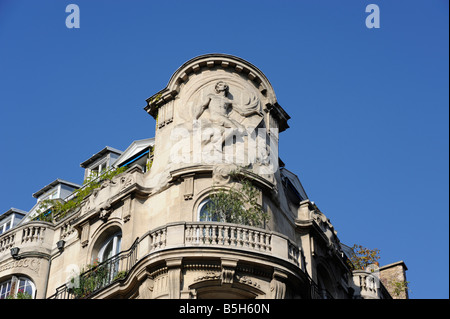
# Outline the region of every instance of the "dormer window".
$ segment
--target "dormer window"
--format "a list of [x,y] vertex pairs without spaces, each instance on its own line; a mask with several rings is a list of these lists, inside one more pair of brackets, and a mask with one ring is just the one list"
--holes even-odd
[[5,232],[11,228],[12,221],[10,220],[2,224],[0,224],[0,234],[4,233]]
[[15,208],[11,208],[11,209],[4,213],[5,214],[0,215],[0,234],[4,233],[10,229],[16,226],[20,221],[26,214],[26,212]]
[[89,173],[91,176],[94,175],[98,176],[99,175],[103,172],[108,170],[109,166],[108,166],[107,162],[106,162],[99,164],[99,165],[89,169]]
[[85,173],[84,180],[86,180],[91,177],[101,175],[101,173],[106,171],[111,168],[117,159],[122,153],[122,152],[111,147],[108,146],[103,149],[97,153],[93,155],[88,159],[80,164],[81,167],[85,169]]

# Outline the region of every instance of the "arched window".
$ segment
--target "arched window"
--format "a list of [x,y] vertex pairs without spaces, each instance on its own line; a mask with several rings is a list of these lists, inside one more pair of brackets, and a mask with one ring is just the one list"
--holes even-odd
[[209,209],[211,205],[212,202],[210,198],[206,198],[206,199],[202,201],[198,207],[198,216],[197,216],[199,221],[220,221],[220,217],[216,214],[214,212],[210,212]]
[[108,259],[118,254],[120,251],[121,242],[122,236],[121,232],[116,233],[110,237],[104,242],[99,250],[97,258],[98,258],[98,262],[103,262]]
[[10,279],[0,283],[0,299],[5,299],[9,298],[16,299],[34,299],[35,297],[36,289],[34,284],[29,278],[25,277],[20,277],[12,276]]

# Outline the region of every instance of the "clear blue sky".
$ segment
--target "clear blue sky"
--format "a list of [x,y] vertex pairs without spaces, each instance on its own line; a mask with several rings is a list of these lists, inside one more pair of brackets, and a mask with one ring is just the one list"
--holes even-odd
[[[134,140],[153,137],[155,122],[144,110],[145,99],[164,88],[173,72],[182,64],[195,56],[214,52],[231,54],[247,60],[264,72],[274,87],[279,103],[291,117],[289,129],[281,134],[280,155],[288,168],[299,176],[309,196],[331,220],[341,241],[350,246],[356,243],[381,250],[381,265],[405,260],[412,298],[449,298],[449,63],[448,21],[449,5],[447,0],[408,1],[356,0],[334,1],[276,1],[256,0],[202,1],[48,0],[44,1],[0,0],[0,214],[12,207],[28,210],[36,203],[32,194],[58,177],[81,184],[84,172],[79,164],[107,145],[123,150]],[[380,7],[380,29],[367,29],[365,7],[371,2]],[[80,29],[66,29],[66,5],[76,3],[80,9]]]

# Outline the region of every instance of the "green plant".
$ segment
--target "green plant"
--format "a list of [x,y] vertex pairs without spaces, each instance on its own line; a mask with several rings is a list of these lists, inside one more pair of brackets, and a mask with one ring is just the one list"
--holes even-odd
[[96,259],[93,264],[86,265],[83,269],[81,274],[77,277],[73,277],[70,281],[73,287],[72,290],[73,295],[78,299],[87,297],[88,296],[105,285],[110,274],[110,268],[106,265],[99,264],[98,259]]
[[380,253],[379,249],[369,249],[364,247],[360,245],[354,244],[352,248],[353,253],[348,260],[348,264],[352,270],[364,270],[370,265],[374,264],[378,266],[379,265],[378,261],[380,257],[379,254]]
[[[153,103],[155,103],[156,108],[158,108],[158,106],[156,106],[156,103],[161,99],[162,95],[161,93],[160,93],[155,96],[151,98],[150,97],[149,104],[149,105]],[[159,110],[156,115],[156,119],[155,117],[156,123],[156,127],[158,127],[158,122],[159,114]]]
[[230,175],[239,181],[233,187],[225,189],[215,189],[210,196],[210,201],[207,205],[207,209],[203,213],[202,219],[216,220],[229,223],[233,223],[259,227],[264,227],[266,222],[269,220],[269,216],[262,208],[258,201],[260,192],[246,177],[242,178],[237,173],[233,172]]
[[392,281],[388,283],[392,288],[392,290],[395,296],[399,297],[401,293],[405,292],[410,292],[409,283],[408,281]]
[[108,171],[103,171],[100,173],[93,172],[87,177],[83,183],[83,187],[74,191],[72,199],[66,201],[62,200],[48,199],[41,201],[37,211],[38,215],[33,219],[38,220],[51,222],[56,218],[64,218],[69,212],[73,212],[76,208],[80,207],[82,202],[87,196],[91,194],[93,190],[100,187],[102,182],[106,180],[112,180],[113,177],[124,172],[127,168],[126,166],[118,168],[112,169]]
[[23,290],[24,289],[19,289],[17,293],[18,294],[11,294],[5,299],[32,299],[32,296],[28,293]]
[[153,157],[154,151],[154,147],[150,147],[150,149],[148,157],[146,164],[146,172],[148,172],[151,168],[153,164]]
[[120,272],[116,272],[118,273],[114,276],[113,281],[120,280],[124,279],[127,275],[128,273],[128,271],[118,271]]

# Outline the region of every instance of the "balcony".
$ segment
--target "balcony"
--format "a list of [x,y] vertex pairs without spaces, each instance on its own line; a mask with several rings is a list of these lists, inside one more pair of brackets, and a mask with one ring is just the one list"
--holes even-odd
[[150,232],[142,237],[140,246],[142,248],[138,256],[143,256],[154,251],[166,248],[183,247],[214,247],[241,250],[248,252],[255,252],[272,256],[286,260],[298,266],[300,253],[299,248],[284,235],[254,227],[232,224],[216,222],[183,222],[166,225]]
[[0,236],[0,258],[9,253],[11,248],[15,247],[19,248],[19,257],[25,257],[32,254],[41,253],[50,255],[53,238],[53,227],[49,222],[33,221],[11,229]]
[[391,296],[381,281],[379,275],[379,271],[371,272],[364,270],[354,270],[353,273],[353,285],[357,295],[364,299],[391,299]]
[[264,255],[280,259],[295,267],[303,269],[302,255],[299,248],[284,235],[253,227],[216,222],[178,222],[165,225],[149,232],[137,239],[129,249],[120,253],[80,274],[78,278],[57,288],[56,293],[48,298],[53,299],[66,299],[91,298],[96,293],[117,281],[126,279],[128,274],[137,263],[147,257],[166,250],[175,249],[196,248],[200,249],[215,248],[223,249],[222,253],[229,251],[242,252],[248,256],[254,254]]

